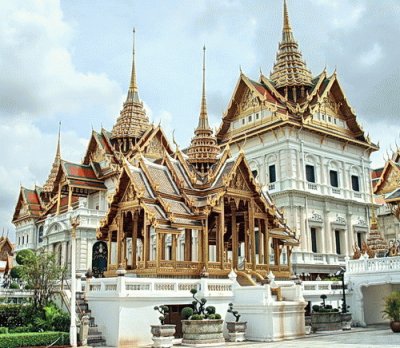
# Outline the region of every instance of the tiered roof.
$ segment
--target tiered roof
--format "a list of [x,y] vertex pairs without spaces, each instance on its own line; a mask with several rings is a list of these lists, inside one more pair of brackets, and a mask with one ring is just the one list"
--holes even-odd
[[120,150],[125,153],[130,150],[137,141],[150,127],[150,123],[143,106],[143,102],[139,99],[138,88],[136,80],[135,57],[135,46],[133,42],[133,50],[132,67],[130,84],[126,100],[123,105],[123,108],[112,131],[111,139],[117,142]]
[[290,24],[286,1],[286,0],[284,2],[284,14],[283,23],[282,40],[279,44],[279,48],[277,54],[275,63],[270,78],[276,88],[299,86],[312,86],[312,78],[311,73],[307,68],[299,49],[298,44],[295,40]]
[[205,88],[205,46],[203,49],[203,75],[202,92],[201,107],[198,125],[195,131],[195,136],[192,138],[191,143],[187,151],[189,158],[189,162],[194,165],[202,172],[206,172],[217,160],[217,156],[219,152],[219,148],[217,144],[217,141],[210,126],[209,126],[207,110]]

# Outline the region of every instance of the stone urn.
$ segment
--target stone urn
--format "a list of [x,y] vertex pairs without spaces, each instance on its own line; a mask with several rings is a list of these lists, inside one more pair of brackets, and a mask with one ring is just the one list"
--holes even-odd
[[241,342],[245,340],[245,334],[247,327],[247,322],[227,322],[227,326],[229,337],[229,341],[232,342]]
[[342,330],[351,330],[352,318],[352,314],[350,313],[341,313],[341,316]]
[[168,348],[173,346],[173,342],[175,331],[175,325],[165,324],[163,325],[151,325],[151,332],[153,336],[152,337],[153,342],[152,347],[157,348]]
[[327,331],[340,330],[342,329],[341,314],[338,312],[313,312],[311,315],[311,320],[312,332],[321,331]]
[[390,327],[394,333],[399,333],[400,331],[400,321],[391,321],[390,323]]
[[183,334],[182,345],[187,346],[199,347],[200,346],[219,346],[224,344],[225,342],[223,335],[223,319],[205,319],[203,320],[182,320],[182,330]]

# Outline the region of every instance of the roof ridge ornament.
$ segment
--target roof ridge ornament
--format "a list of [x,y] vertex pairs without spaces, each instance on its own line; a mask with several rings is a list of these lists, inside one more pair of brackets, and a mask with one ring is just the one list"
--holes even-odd
[[47,180],[43,186],[43,191],[47,192],[51,192],[53,189],[54,184],[61,161],[61,121],[59,121],[58,134],[56,151],[55,156],[50,173]]

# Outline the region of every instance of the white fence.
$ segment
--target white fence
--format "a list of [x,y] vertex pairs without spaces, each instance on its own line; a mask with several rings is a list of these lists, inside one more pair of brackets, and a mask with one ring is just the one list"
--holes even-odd
[[376,258],[370,259],[362,257],[357,260],[348,260],[346,267],[346,275],[355,274],[365,273],[388,272],[400,272],[400,256],[396,256],[398,257],[394,257]]

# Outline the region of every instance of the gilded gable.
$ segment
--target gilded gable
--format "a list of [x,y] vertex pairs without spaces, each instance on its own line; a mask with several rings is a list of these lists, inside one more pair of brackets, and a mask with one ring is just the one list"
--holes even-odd
[[150,141],[148,145],[146,146],[145,151],[146,155],[150,157],[157,158],[159,158],[163,156],[163,146],[159,138],[155,136],[150,140]]

